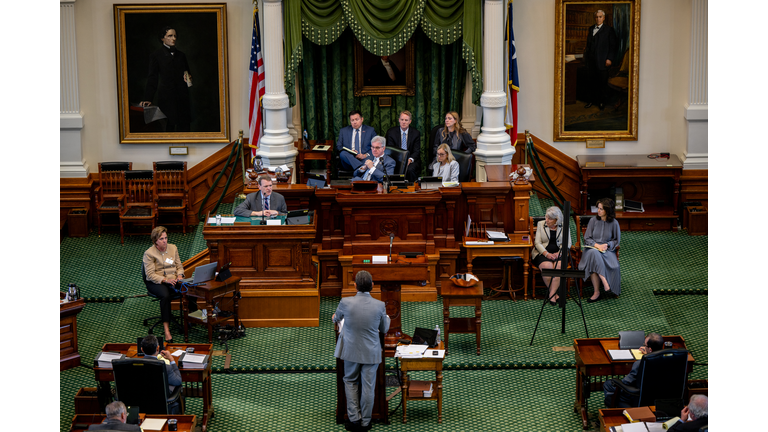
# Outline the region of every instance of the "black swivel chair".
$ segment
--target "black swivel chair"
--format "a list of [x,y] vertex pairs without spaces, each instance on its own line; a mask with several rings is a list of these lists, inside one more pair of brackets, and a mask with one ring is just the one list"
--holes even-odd
[[114,360],[112,364],[115,381],[116,399],[122,402],[127,406],[138,406],[141,413],[152,414],[184,414],[184,399],[182,395],[183,385],[176,386],[173,392],[169,392],[166,366],[164,362],[152,359],[128,358],[130,359]]
[[[150,327],[147,334],[154,334],[154,328],[161,324],[162,324],[162,316],[155,316],[143,320],[143,325],[146,327]],[[183,332],[183,326],[176,316],[175,317],[172,312],[172,317],[171,324],[176,326],[176,327],[179,332]],[[150,283],[146,276],[143,260],[141,266],[142,279],[146,287]],[[155,302],[160,300],[160,298],[147,289],[147,295],[154,299],[151,301]],[[177,292],[172,298],[174,300],[180,299],[182,295]]]
[[[616,389],[611,402],[611,406],[628,407],[635,407],[655,405],[655,401],[659,399],[683,399],[687,381],[688,357],[688,351],[681,349],[666,349],[645,355],[640,361],[638,376],[638,387],[628,386],[618,379],[610,379]],[[622,393],[627,393],[623,402],[620,398]],[[624,401],[630,400],[629,405]]]
[[409,155],[409,151],[387,146],[384,153],[395,161],[395,166],[393,174],[406,174],[408,163]]
[[459,165],[460,170],[459,177],[459,182],[467,182],[471,181],[472,175],[472,171],[474,163],[474,154],[470,153],[466,153],[455,150],[451,150],[452,153]]

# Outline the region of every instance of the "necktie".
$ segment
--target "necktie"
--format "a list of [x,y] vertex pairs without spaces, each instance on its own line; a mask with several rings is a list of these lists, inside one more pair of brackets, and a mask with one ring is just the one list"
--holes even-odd
[[406,134],[404,131],[402,134],[401,146],[402,150],[407,150],[407,139]]
[[359,154],[360,150],[360,131],[361,130],[357,129],[355,131],[354,150],[358,152]]
[[269,210],[269,201],[268,197],[264,197],[264,210]]
[[[370,180],[372,175],[372,170],[369,169],[365,176],[364,180]],[[375,167],[377,159],[374,159],[374,170],[375,168]]]

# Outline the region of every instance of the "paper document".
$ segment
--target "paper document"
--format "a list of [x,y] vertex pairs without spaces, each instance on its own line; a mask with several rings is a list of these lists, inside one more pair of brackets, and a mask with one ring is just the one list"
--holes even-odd
[[398,345],[397,347],[395,356],[403,358],[422,358],[425,351],[429,348],[428,345],[416,345],[413,344],[409,345]]
[[103,361],[110,362],[113,360],[120,359],[122,358],[122,354],[118,353],[104,352],[103,351],[97,360],[99,361]]
[[177,350],[170,355],[174,356],[178,356],[177,357],[185,353],[185,351],[183,350]]
[[611,356],[612,360],[634,360],[634,356],[632,354],[631,350],[608,350],[609,355]]
[[444,358],[445,356],[445,350],[441,350],[427,349],[423,356],[423,357],[428,358]]
[[508,240],[506,233],[497,231],[486,231],[487,235],[487,237],[491,240],[501,240],[505,241]]
[[646,426],[649,432],[663,432],[665,431],[664,424],[662,423],[658,423],[646,422]]
[[647,432],[647,430],[646,426],[644,422],[638,422],[636,423],[632,423],[622,424],[621,427],[623,432]]
[[166,423],[166,419],[145,418],[141,425],[141,428],[146,431],[147,430],[162,430],[165,423]]
[[[221,219],[221,223],[224,224],[234,224],[236,217],[232,216],[233,217],[226,217],[222,216]],[[208,222],[209,225],[215,225],[216,223],[216,218],[214,217],[209,217]]]
[[468,245],[492,245],[495,243],[492,241],[466,241],[465,244]]
[[202,364],[207,356],[201,354],[187,353],[184,358],[184,363],[195,363]]

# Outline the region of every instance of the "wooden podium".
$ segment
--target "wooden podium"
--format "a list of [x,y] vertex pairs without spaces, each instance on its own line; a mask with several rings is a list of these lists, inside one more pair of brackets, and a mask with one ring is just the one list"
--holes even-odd
[[242,298],[239,302],[239,320],[246,327],[319,327],[319,293],[313,274],[317,273],[311,262],[312,246],[317,230],[317,218],[313,216],[311,225],[253,225],[249,222],[236,222],[232,225],[217,226],[206,223],[203,234],[208,246],[211,262],[218,262],[220,267],[229,262],[232,275],[240,277],[240,291]]
[[[383,264],[364,263],[365,260],[371,260],[371,256],[356,256],[349,260],[340,260],[347,271],[344,272],[345,280],[349,279],[349,285],[345,285],[342,291],[342,297],[354,296],[357,292],[352,284],[358,271],[365,270],[371,273],[374,285],[371,295],[385,303],[387,314],[391,320],[389,330],[384,339],[385,357],[394,357],[395,350],[399,339],[412,339],[401,331],[401,286],[405,283],[415,283],[428,280],[430,276],[428,258],[421,256],[414,258],[406,258],[399,256],[393,256],[393,261]],[[344,265],[345,261],[349,265]]]

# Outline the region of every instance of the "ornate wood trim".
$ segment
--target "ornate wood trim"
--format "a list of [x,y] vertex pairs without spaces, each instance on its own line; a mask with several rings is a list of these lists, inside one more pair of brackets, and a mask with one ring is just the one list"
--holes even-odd
[[[203,200],[227,161],[234,143],[230,143],[198,164],[188,170],[188,176],[190,211],[188,215],[188,220],[195,221]],[[237,163],[234,169],[235,173],[224,198],[223,202],[233,202],[235,196],[243,190],[242,172],[241,163]],[[229,170],[227,170],[222,177],[211,194],[203,210],[203,214],[211,211],[218,200],[226,183]],[[245,146],[248,139],[244,139]]]

